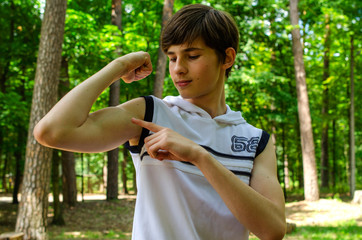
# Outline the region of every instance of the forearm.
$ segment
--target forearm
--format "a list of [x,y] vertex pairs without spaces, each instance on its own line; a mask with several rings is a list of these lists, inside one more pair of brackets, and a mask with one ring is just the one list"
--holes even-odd
[[74,88],[67,94],[53,107],[42,121],[47,121],[55,126],[61,126],[78,127],[84,123],[88,116],[92,106],[101,93],[110,85],[119,78],[120,69],[125,69],[122,59],[116,59],[110,63],[98,72]]
[[278,206],[243,182],[235,175],[215,159],[207,153],[202,155],[203,156],[195,165],[201,170],[208,181],[218,193],[235,217],[247,228],[261,239],[282,239],[284,235],[285,223],[284,209]]

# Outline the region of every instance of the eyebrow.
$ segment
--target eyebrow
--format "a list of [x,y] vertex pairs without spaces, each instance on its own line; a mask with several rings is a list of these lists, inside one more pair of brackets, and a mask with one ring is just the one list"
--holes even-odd
[[[182,50],[182,52],[190,52],[200,50],[205,50],[201,48],[191,47],[192,48],[187,48]],[[167,55],[171,55],[175,54],[175,52],[169,51],[167,51]]]

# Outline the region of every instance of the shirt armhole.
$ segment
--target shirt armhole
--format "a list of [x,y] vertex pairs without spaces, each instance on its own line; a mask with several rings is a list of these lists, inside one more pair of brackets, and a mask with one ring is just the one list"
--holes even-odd
[[[140,153],[142,148],[144,144],[144,140],[149,134],[149,130],[144,128],[143,127],[141,134],[138,145],[132,146],[130,144],[128,140],[124,145],[130,152],[135,153]],[[154,101],[152,97],[153,96],[143,96],[143,97],[145,100],[145,104],[146,104],[144,121],[151,122],[152,122],[153,118],[154,108]]]
[[270,136],[267,132],[263,130],[262,133],[261,138],[260,140],[257,148],[255,157],[256,157],[261,153],[262,153],[266,146],[269,140]]

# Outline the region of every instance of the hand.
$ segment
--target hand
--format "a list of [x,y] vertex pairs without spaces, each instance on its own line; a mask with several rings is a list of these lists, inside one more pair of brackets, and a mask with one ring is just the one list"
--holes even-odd
[[120,77],[127,83],[131,83],[131,82],[140,80],[146,77],[150,74],[152,73],[152,64],[150,59],[150,55],[146,52],[134,52],[136,53],[131,53],[124,56],[120,58],[122,61],[126,62],[127,69],[125,74],[124,74]]
[[200,146],[194,142],[186,138],[174,131],[168,128],[160,126],[151,122],[147,122],[139,119],[132,118],[132,122],[155,133],[145,138],[145,146],[148,153],[152,158],[160,160],[168,159],[169,160],[185,161],[193,163],[198,160],[201,154],[207,152]]

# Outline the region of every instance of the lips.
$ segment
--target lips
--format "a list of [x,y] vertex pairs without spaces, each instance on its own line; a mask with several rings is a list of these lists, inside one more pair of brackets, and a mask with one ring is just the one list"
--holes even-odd
[[179,87],[185,87],[189,85],[192,81],[190,80],[178,80],[180,81],[176,81],[176,85]]

